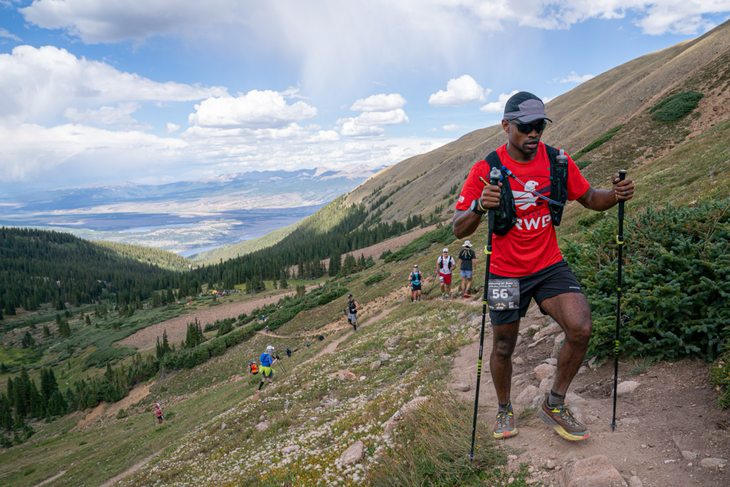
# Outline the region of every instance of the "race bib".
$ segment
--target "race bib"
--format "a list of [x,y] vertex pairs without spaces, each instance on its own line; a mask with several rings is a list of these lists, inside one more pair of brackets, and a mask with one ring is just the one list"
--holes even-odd
[[519,279],[489,279],[487,299],[488,308],[493,311],[497,311],[514,310],[519,309],[520,299],[520,290]]

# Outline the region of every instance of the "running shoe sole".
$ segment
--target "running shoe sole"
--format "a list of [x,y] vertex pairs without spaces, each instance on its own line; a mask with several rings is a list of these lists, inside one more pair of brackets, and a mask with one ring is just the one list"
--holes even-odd
[[492,436],[496,439],[504,439],[515,436],[519,433],[518,432],[517,428],[515,428],[511,430],[506,430],[502,432],[497,432],[495,431]]
[[546,413],[542,407],[538,411],[538,416],[547,424],[553,427],[554,430],[562,437],[568,440],[573,441],[581,441],[589,438],[590,434],[587,430],[585,432],[577,434],[572,434],[567,431],[554,420],[551,416]]

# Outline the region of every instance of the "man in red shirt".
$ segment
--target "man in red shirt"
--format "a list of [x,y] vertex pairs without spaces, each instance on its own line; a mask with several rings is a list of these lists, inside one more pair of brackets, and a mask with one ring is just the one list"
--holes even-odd
[[[568,406],[564,404],[565,395],[584,358],[592,329],[591,313],[588,302],[578,282],[560,252],[548,202],[550,195],[550,163],[546,147],[540,140],[547,121],[543,102],[532,93],[520,92],[511,97],[506,104],[502,125],[509,142],[496,150],[500,163],[512,172],[508,175],[517,214],[516,224],[503,236],[494,235],[490,267],[490,291],[499,296],[499,289],[513,289],[518,301],[490,306],[490,316],[494,331],[490,367],[499,405],[494,431],[494,438],[506,438],[517,434],[510,400],[513,352],[519,331],[520,318],[525,316],[531,299],[535,299],[543,313],[554,318],[567,335],[558,358],[556,375],[552,388],[538,412],[540,417],[566,439],[577,441],[588,438],[589,433],[586,427],[574,418]],[[489,209],[499,206],[502,183],[493,186],[484,182],[489,180],[490,164],[483,159],[473,166],[461,192],[453,219],[453,234],[460,239],[471,235],[479,225],[483,214]],[[634,185],[630,178],[620,182],[617,174],[611,190],[597,190],[590,186],[572,160],[568,157],[567,200],[576,200],[585,207],[597,211],[604,211],[616,205],[619,200],[629,200],[634,195]],[[496,312],[492,307],[503,309]]]

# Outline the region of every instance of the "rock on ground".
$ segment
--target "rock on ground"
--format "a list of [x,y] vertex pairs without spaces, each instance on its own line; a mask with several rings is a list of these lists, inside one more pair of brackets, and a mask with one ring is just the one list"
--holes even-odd
[[463,392],[467,392],[471,389],[470,385],[466,382],[460,382],[458,383],[454,383],[448,384],[448,388],[452,389],[453,390],[457,390]]
[[576,461],[567,466],[561,477],[561,487],[627,487],[626,483],[620,474],[604,455],[599,455]]
[[281,452],[285,454],[291,453],[299,450],[301,446],[297,445],[292,445],[290,446],[289,446],[282,448]]
[[381,365],[381,361],[377,360],[379,361],[375,361],[370,364],[370,370],[374,370],[380,367]]
[[628,482],[629,486],[630,487],[643,487],[643,483],[640,478],[636,476],[631,476]]
[[542,364],[535,367],[534,371],[537,379],[541,381],[547,378],[552,377],[557,369],[553,366],[548,364]]
[[361,441],[357,441],[350,446],[340,457],[340,463],[344,466],[353,464],[358,462],[363,457],[364,449],[364,443]]
[[695,460],[697,457],[697,453],[691,451],[683,450],[685,451],[681,451],[681,453],[682,457],[686,460]]
[[702,467],[712,468],[719,467],[724,467],[728,462],[728,460],[721,458],[703,458],[700,463]]
[[631,393],[638,387],[639,387],[640,383],[635,381],[625,381],[618,384],[617,389],[617,395],[620,396],[627,395]]
[[423,404],[430,399],[430,396],[421,396],[417,397],[408,403],[403,406],[386,421],[383,425],[384,430],[387,434],[394,429],[397,422],[401,420],[411,411],[419,407]]
[[531,403],[534,397],[539,393],[538,388],[532,385],[529,385],[521,392],[515,401],[516,404],[522,406],[526,406]]
[[401,338],[401,334],[398,334],[387,339],[384,344],[384,347],[388,348],[389,347],[393,347],[397,345]]
[[264,421],[259,423],[255,426],[255,429],[260,432],[265,430],[269,427],[268,423]]

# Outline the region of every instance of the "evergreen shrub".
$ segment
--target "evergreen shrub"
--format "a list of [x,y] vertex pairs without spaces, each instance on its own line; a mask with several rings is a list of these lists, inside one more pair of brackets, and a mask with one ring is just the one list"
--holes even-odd
[[[621,355],[631,357],[653,357],[660,359],[700,358],[709,361],[715,359],[730,342],[730,199],[703,202],[694,207],[676,207],[669,205],[665,209],[650,208],[625,220],[625,237],[621,333],[620,338]],[[566,244],[563,254],[583,286],[593,313],[593,331],[588,352],[590,356],[607,357],[613,353],[616,321],[616,279],[617,271],[616,218],[612,215],[598,223],[594,229],[584,230],[587,238],[585,244]]]
[[382,281],[391,275],[391,273],[389,272],[385,272],[381,273],[377,273],[369,277],[363,281],[365,285],[371,285]]
[[[625,125],[621,124],[608,130],[590,143],[585,147],[576,153],[572,157],[574,161],[580,159],[584,155],[589,152],[599,147],[613,138],[621,129]],[[586,160],[582,168],[579,164],[579,170],[591,163]]]
[[694,91],[685,91],[669,96],[652,107],[649,111],[652,115],[653,120],[664,122],[673,122],[682,119],[692,112],[698,105],[700,99],[704,97],[704,94]]

